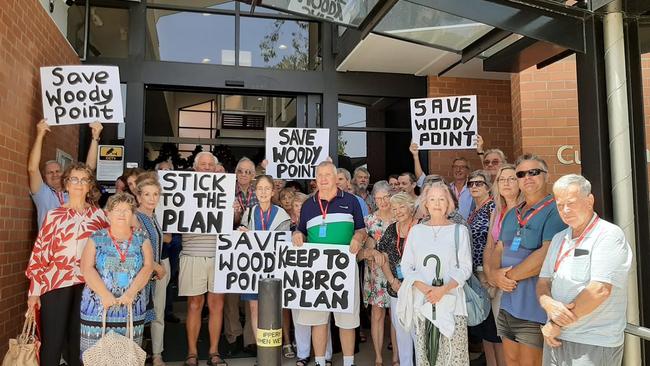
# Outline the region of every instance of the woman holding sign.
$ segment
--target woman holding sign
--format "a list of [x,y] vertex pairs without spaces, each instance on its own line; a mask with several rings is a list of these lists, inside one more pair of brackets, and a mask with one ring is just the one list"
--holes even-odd
[[[465,226],[453,223],[447,216],[455,209],[450,191],[442,182],[432,184],[427,192],[425,206],[430,216],[428,220],[413,226],[408,233],[400,266],[404,278],[398,292],[397,315],[407,330],[415,328],[415,352],[417,365],[455,366],[469,365],[467,325],[467,308],[463,286],[472,273],[472,261],[469,232]],[[428,337],[436,338],[435,331],[440,333],[439,342],[427,342]]]
[[[274,183],[272,178],[267,175],[262,175],[257,177],[254,183],[255,194],[258,202],[257,205],[247,208],[242,215],[240,230],[273,231],[290,231],[291,219],[284,209],[271,203],[274,191]],[[253,334],[257,334],[258,312],[258,294],[245,294],[240,297],[244,301],[249,301],[251,314],[251,322],[253,330]],[[285,356],[292,358],[296,356],[291,348],[290,333],[285,331],[284,336],[285,347],[290,346],[285,351]],[[284,317],[287,318],[286,312]]]

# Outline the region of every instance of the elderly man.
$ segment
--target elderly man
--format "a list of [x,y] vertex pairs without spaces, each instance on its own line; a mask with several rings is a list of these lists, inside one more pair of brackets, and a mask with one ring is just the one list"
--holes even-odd
[[[36,138],[29,155],[28,164],[28,170],[30,193],[36,207],[38,224],[39,230],[48,211],[55,208],[60,207],[63,203],[67,202],[67,194],[64,190],[64,186],[61,180],[63,170],[60,164],[55,160],[50,160],[44,163],[44,167],[43,176],[39,168],[42,152],[42,147],[45,136],[50,131],[50,127],[44,118],[36,126]],[[100,122],[94,122],[90,124],[92,134],[92,138],[87,155],[86,161],[86,165],[94,170],[96,168],[98,145],[103,127]]]
[[[182,238],[182,250],[180,258],[179,283],[179,296],[187,296],[188,305],[186,326],[188,347],[188,355],[185,362],[188,365],[198,365],[198,357],[197,342],[201,326],[201,313],[204,305],[206,292],[209,315],[208,321],[209,339],[209,364],[220,366],[226,365],[219,353],[218,346],[223,320],[224,294],[213,293],[214,283],[214,272],[216,244],[216,235],[184,234]],[[198,172],[217,172],[218,159],[209,152],[199,152],[194,161],[194,170]]]
[[357,167],[354,171],[353,175],[352,184],[356,195],[362,198],[366,204],[370,212],[374,212],[377,208],[372,195],[368,190],[370,179],[370,174],[367,168],[363,167]]
[[469,189],[467,186],[468,177],[471,170],[468,159],[461,157],[457,157],[453,159],[452,164],[453,176],[454,180],[450,185],[450,187],[457,199],[459,213],[467,220],[473,209],[474,203]]
[[502,268],[492,270],[495,283],[504,291],[502,296],[501,307],[497,320],[497,330],[502,339],[507,365],[540,365],[542,360],[542,351],[544,342],[540,327],[546,320],[546,314],[537,301],[536,286],[540,270],[553,236],[567,227],[559,217],[553,197],[547,193],[548,168],[545,161],[537,156],[530,154],[525,154],[518,159],[516,165],[516,175],[519,186],[524,195],[525,202],[508,212],[503,219],[502,228],[495,252],[502,258],[501,263]]
[[[337,189],[336,183],[337,171],[334,164],[326,161],[319,164],[316,170],[317,192],[303,204],[300,215],[299,224],[292,238],[294,245],[302,246],[304,242],[330,244],[349,245],[349,251],[356,256],[367,236],[364,222],[359,203],[354,196],[342,190]],[[317,366],[325,366],[325,354],[327,339],[327,328],[330,312],[300,310],[296,321],[301,325],[312,326],[312,338],[316,363]],[[359,296],[354,296],[353,313],[334,313],[335,324],[339,327],[344,366],[352,366],[354,362],[355,328],[359,327]],[[358,273],[355,273],[355,293],[359,293],[359,286]]]
[[569,227],[554,236],[540,273],[537,289],[540,304],[549,317],[542,331],[545,340],[543,365],[606,366],[621,365],[623,354],[624,330],[626,325],[627,279],[632,260],[632,252],[622,230],[617,226],[599,218],[593,209],[594,199],[589,181],[578,175],[572,174],[561,177],[554,185],[553,190],[560,217]]
[[337,168],[337,177],[336,184],[337,188],[345,192],[349,193],[355,197],[359,203],[364,218],[369,214],[368,207],[362,197],[358,196],[353,193],[351,181],[351,176],[348,170],[343,168]]

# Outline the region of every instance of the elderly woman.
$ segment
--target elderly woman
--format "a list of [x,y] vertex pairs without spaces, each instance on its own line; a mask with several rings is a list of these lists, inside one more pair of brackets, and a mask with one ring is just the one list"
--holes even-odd
[[136,226],[144,230],[147,234],[152,246],[154,278],[155,282],[149,283],[147,293],[149,297],[149,303],[152,315],[151,326],[152,350],[153,356],[152,360],[153,366],[165,366],[162,358],[164,329],[165,325],[164,321],[166,297],[166,287],[169,282],[170,264],[167,252],[163,250],[162,246],[171,242],[171,234],[163,234],[159,223],[156,218],[154,211],[159,203],[161,187],[159,183],[157,174],[153,172],[139,174],[136,180],[136,191],[139,205],[135,215],[137,220]]
[[[443,366],[468,365],[467,310],[463,288],[465,281],[471,276],[472,266],[469,233],[465,226],[453,223],[448,217],[454,208],[452,196],[448,188],[443,183],[433,183],[427,192],[425,205],[430,217],[427,221],[413,226],[408,235],[399,269],[404,277],[398,292],[397,314],[407,330],[415,324],[416,364],[424,366],[432,365]],[[431,359],[432,346],[426,343],[428,327],[426,322],[431,322],[441,333],[436,359]],[[432,305],[435,305],[435,315],[432,315]]]
[[382,237],[387,227],[395,221],[393,213],[389,201],[391,188],[387,181],[378,181],[373,187],[372,194],[377,210],[365,217],[366,228],[368,235],[364,248],[357,257],[358,260],[366,259],[367,263],[364,267],[363,299],[366,306],[371,305],[371,332],[375,353],[375,364],[383,364],[382,356],[384,335],[385,314],[386,309],[390,307],[390,297],[387,291],[387,286],[386,279],[380,266],[375,265],[373,253],[377,243]]
[[[291,222],[290,218],[283,208],[272,204],[271,200],[273,195],[274,185],[273,179],[267,175],[262,175],[257,177],[253,185],[258,204],[248,208],[243,212],[241,223],[240,230],[257,230],[280,231],[289,231]],[[253,330],[253,334],[257,334],[258,310],[258,294],[243,294],[240,298],[244,301],[249,301],[251,316],[251,323]],[[291,358],[295,357],[295,353],[291,355],[291,341],[284,345],[289,345],[288,349],[285,348],[285,354]]]
[[[400,265],[406,241],[411,227],[418,222],[414,217],[415,207],[415,200],[409,195],[403,192],[397,194],[390,198],[390,207],[397,221],[387,226],[376,247],[372,254],[375,259],[375,265],[381,268],[389,284],[387,291],[390,297],[391,322],[396,334],[393,344],[397,345],[393,353],[393,363],[402,366],[411,366],[413,357],[413,341],[410,333],[402,327],[397,318],[397,293],[404,278]],[[379,206],[380,201],[376,201]]]
[[[487,281],[483,271],[483,255],[489,233],[489,222],[495,206],[494,201],[490,195],[490,183],[489,176],[485,171],[473,171],[469,176],[467,185],[474,202],[475,208],[468,218],[468,222],[472,236],[472,249],[473,269],[484,286],[488,287]],[[497,334],[495,318],[491,311],[488,316],[481,324],[469,328],[469,334],[478,339],[482,340],[487,366],[505,365],[505,361],[500,339]]]
[[84,279],[81,274],[79,262],[87,240],[94,232],[108,226],[104,212],[89,201],[91,194],[91,188],[95,183],[93,172],[83,163],[74,163],[66,169],[62,177],[62,181],[69,196],[68,202],[48,212],[34,244],[26,272],[30,285],[28,295],[28,311],[33,312],[36,307],[40,309],[41,334],[40,365],[47,366],[59,365],[62,353],[67,355],[67,365],[80,365],[79,337],[80,333],[79,301],[83,288]]
[[136,208],[135,198],[127,193],[117,193],[108,199],[106,210],[110,225],[107,229],[100,230],[91,235],[82,254],[81,267],[86,283],[81,299],[81,353],[90,348],[102,337],[102,314],[106,312],[106,331],[112,331],[125,335],[128,315],[132,307],[134,341],[140,345],[142,342],[147,302],[147,296],[142,290],[151,278],[153,267],[153,253],[151,243],[142,230],[133,230],[132,225]]
[[293,187],[285,187],[280,190],[278,195],[279,199],[279,207],[280,205],[291,218],[292,215],[293,207],[293,203],[295,196],[297,192],[295,191]]

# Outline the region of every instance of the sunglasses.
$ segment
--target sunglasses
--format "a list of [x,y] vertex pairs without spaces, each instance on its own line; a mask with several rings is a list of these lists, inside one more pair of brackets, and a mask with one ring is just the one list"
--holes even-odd
[[237,172],[235,173],[240,174],[249,175],[253,175],[255,172],[251,170],[243,170],[239,169],[235,171]]
[[501,163],[500,159],[493,159],[491,160],[487,159],[483,161],[483,162],[485,166],[495,165],[499,165]]
[[548,172],[542,169],[536,168],[535,169],[531,169],[526,171],[517,171],[516,173],[516,177],[520,179],[524,178],[525,176],[529,176],[534,177],[532,176],[537,176],[542,173],[546,173]]
[[467,183],[467,187],[471,188],[474,187],[482,187],[486,185],[486,182],[482,181],[470,181]]

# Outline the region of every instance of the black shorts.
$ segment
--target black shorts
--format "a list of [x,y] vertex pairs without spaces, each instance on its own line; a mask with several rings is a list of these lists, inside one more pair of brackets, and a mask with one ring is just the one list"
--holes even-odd
[[497,331],[496,323],[492,311],[490,311],[488,316],[481,324],[472,327],[468,327],[468,332],[469,336],[478,339],[483,340],[494,343],[502,343],[501,338],[498,336]]

